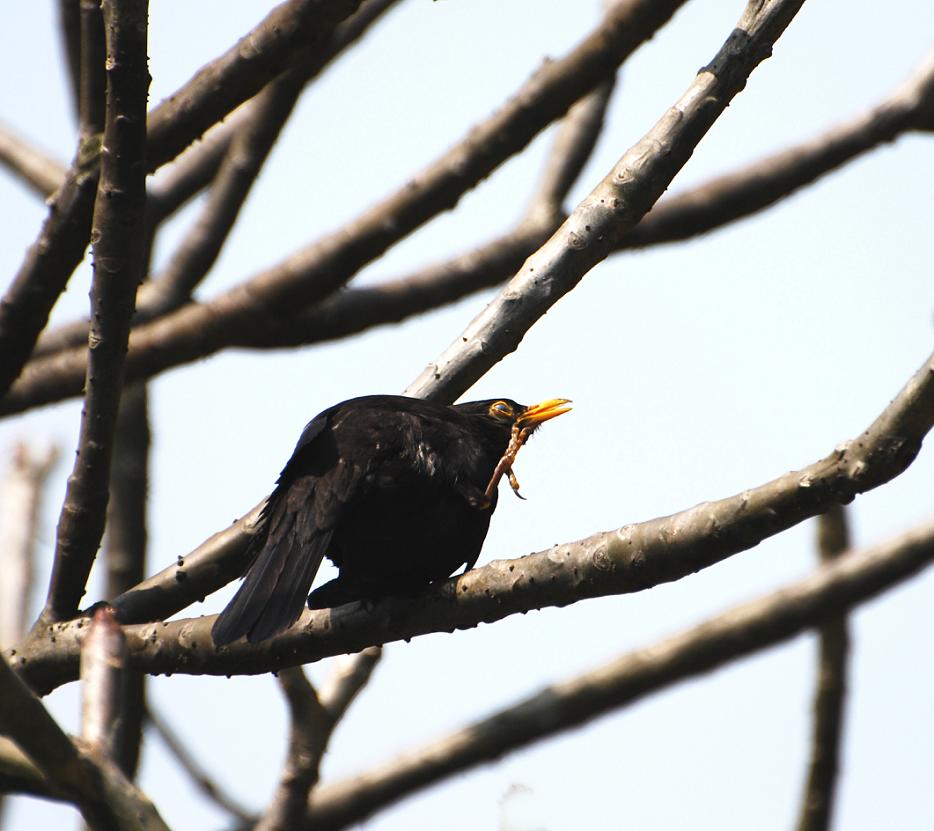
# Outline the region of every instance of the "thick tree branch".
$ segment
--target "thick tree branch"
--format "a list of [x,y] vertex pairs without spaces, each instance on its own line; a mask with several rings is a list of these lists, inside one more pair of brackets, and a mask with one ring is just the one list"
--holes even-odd
[[226,529],[216,533],[189,553],[179,557],[176,562],[110,601],[124,625],[164,619],[196,602],[202,601],[205,596],[241,576],[248,564],[245,558],[249,541],[256,530],[256,525],[264,503],[260,503]]
[[6,661],[0,658],[0,698],[4,702],[0,712],[0,733],[9,737],[20,747],[51,788],[52,792],[75,803],[92,828],[110,831],[168,831],[149,799],[123,778],[119,771],[103,759],[94,760],[80,750],[59,727],[46,710],[10,668]]
[[[841,749],[849,647],[849,634],[845,616],[826,620],[819,629],[818,684],[814,704],[814,718],[808,774],[797,826],[798,831],[827,831],[831,826]],[[845,509],[841,506],[836,506],[819,517],[818,534],[820,560],[824,564],[831,563],[850,549],[849,529]]]
[[682,633],[626,655],[585,674],[557,684],[450,735],[405,754],[356,777],[320,788],[313,795],[305,827],[331,831],[358,823],[376,811],[416,791],[482,763],[487,762],[632,703],[677,682],[712,671],[724,664],[789,639],[871,598],[919,572],[934,561],[934,522],[930,522],[889,542],[826,564],[803,580],[710,619]]
[[590,269],[607,256],[623,233],[636,225],[664,191],[711,126],[745,84],[752,70],[771,53],[772,47],[804,0],[751,1],[736,27],[709,66],[700,71],[686,92],[639,142],[624,154],[615,167],[541,248],[526,261],[521,270],[436,361],[432,362],[406,392],[411,395],[452,401],[456,390],[470,386],[495,364],[517,348],[526,331],[560,298],[575,287]]
[[147,5],[145,0],[104,0],[104,14],[107,37],[107,108],[99,190],[94,211],[94,274],[91,291],[92,313],[85,405],[82,415],[77,457],[69,479],[58,527],[56,549],[43,621],[64,620],[76,612],[103,532],[108,498],[112,440],[119,403],[129,325],[135,294],[144,266],[143,215],[145,200],[145,173],[143,163],[146,129],[146,99],[149,82],[147,63]]
[[[284,261],[204,304],[191,304],[133,331],[127,365],[128,379],[149,377],[171,367],[212,354],[232,343],[264,317],[313,304],[337,290],[359,270],[423,223],[453,206],[468,191],[510,157],[525,148],[542,129],[615,72],[618,65],[670,18],[684,0],[625,0],[612,8],[593,32],[564,58],[544,64],[502,108],[471,130],[467,137],[415,176],[401,189],[372,207],[341,230],[291,255]],[[85,357],[81,351],[70,351],[34,363],[0,407],[0,414],[75,395],[79,391]]]
[[[857,439],[839,445],[830,455],[800,470],[789,472],[766,484],[715,502],[704,503],[671,516],[631,525],[514,560],[494,561],[433,589],[418,598],[390,598],[371,607],[352,603],[334,610],[306,611],[291,630],[258,645],[240,642],[215,650],[209,633],[215,616],[127,627],[131,666],[151,673],[248,674],[271,671],[422,634],[463,629],[546,606],[563,606],[587,598],[638,591],[682,578],[725,559],[838,504],[848,503],[858,494],[881,485],[903,472],[917,455],[924,437],[934,425],[934,359],[932,355],[872,424]],[[12,657],[15,666],[35,689],[45,692],[76,677],[77,639],[86,622],[79,620],[46,627]]]

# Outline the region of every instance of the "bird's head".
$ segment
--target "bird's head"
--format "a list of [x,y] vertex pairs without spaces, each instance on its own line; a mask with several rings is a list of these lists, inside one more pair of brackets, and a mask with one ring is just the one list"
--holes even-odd
[[455,408],[467,415],[483,418],[486,422],[499,428],[507,435],[511,434],[514,428],[521,430],[528,436],[543,423],[571,410],[570,400],[558,398],[546,400],[528,407],[508,398],[498,398],[455,405]]

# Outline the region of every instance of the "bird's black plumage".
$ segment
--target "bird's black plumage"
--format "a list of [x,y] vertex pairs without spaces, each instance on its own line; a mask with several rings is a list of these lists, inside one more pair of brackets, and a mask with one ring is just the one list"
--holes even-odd
[[[448,406],[401,396],[376,395],[352,399],[325,410],[306,426],[262,513],[258,532],[252,544],[252,563],[240,589],[215,622],[212,633],[216,645],[228,644],[245,635],[250,642],[259,642],[289,627],[299,616],[307,597],[310,608],[330,607],[356,600],[411,593],[476,563],[496,502],[496,492],[485,493],[518,423],[529,432],[543,421],[567,410],[560,398],[529,408],[505,398]],[[339,577],[307,595],[324,556],[338,565]]]

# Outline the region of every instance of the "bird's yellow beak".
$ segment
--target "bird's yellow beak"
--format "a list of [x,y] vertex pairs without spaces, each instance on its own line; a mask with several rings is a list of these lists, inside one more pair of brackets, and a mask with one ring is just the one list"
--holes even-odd
[[571,410],[572,408],[566,405],[571,404],[570,400],[557,398],[558,399],[549,399],[529,407],[519,416],[516,422],[517,426],[521,428],[532,426],[536,426]]

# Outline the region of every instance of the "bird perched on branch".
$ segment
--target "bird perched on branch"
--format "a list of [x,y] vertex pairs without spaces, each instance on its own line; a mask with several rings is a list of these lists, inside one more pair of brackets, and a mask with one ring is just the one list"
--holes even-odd
[[[553,399],[528,407],[504,398],[448,406],[401,396],[377,395],[351,399],[325,410],[306,426],[261,515],[259,529],[251,545],[253,559],[241,588],[214,623],[212,637],[217,646],[228,644],[245,635],[250,642],[260,642],[288,628],[299,617],[306,599],[310,608],[326,608],[357,600],[371,600],[395,594],[411,594],[448,577],[463,564],[468,571],[476,562],[497,502],[497,484],[505,474],[518,495],[512,464],[523,443],[540,424],[569,410],[567,399]],[[340,576],[308,595],[313,579],[325,555],[338,567]]]

